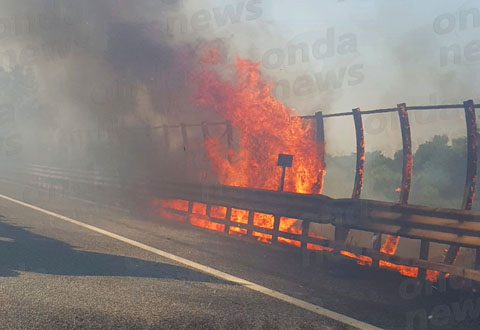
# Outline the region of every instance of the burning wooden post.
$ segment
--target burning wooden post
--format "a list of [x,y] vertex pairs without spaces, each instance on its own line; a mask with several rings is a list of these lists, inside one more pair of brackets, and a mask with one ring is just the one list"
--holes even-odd
[[362,190],[363,184],[364,175],[365,155],[365,147],[364,130],[363,125],[360,108],[357,108],[352,110],[356,133],[356,149],[357,153],[356,158],[356,172],[353,190],[352,195],[352,199],[359,199]]
[[[468,100],[463,103],[464,105],[467,134],[467,168],[466,179],[462,204],[462,209],[468,210],[472,209],[476,183],[478,142],[478,136],[474,104],[473,100]],[[451,245],[448,250],[445,256],[444,263],[451,265],[453,264],[458,254],[460,247],[457,245]],[[476,251],[475,264],[475,269],[480,269],[480,251],[477,247]]]
[[467,129],[467,169],[466,180],[462,205],[462,209],[471,210],[473,206],[474,194],[475,196],[477,165],[478,137],[475,110],[473,100],[464,101],[465,114]]
[[409,196],[411,183],[413,165],[413,161],[411,139],[410,126],[405,102],[397,105],[400,121],[402,138],[403,154],[402,179],[402,184],[400,188],[400,192],[399,203],[403,205],[407,204]]
[[[410,192],[413,164],[413,158],[412,151],[410,127],[406,105],[405,103],[397,105],[400,120],[402,137],[403,153],[402,180],[402,184],[400,188],[400,192],[399,203],[403,205],[407,205]],[[424,260],[428,260],[430,244],[429,240],[422,239],[420,242],[420,248],[419,259]],[[420,267],[417,278],[424,279],[426,275],[426,269]],[[397,247],[399,238],[396,236],[395,251]]]
[[[397,109],[399,117],[402,139],[403,153],[402,176],[402,180],[400,189],[399,204],[407,205],[410,191],[413,163],[410,126],[405,102],[397,105]],[[394,235],[388,235],[386,240],[381,249],[380,247],[382,238],[380,233],[374,233],[373,248],[376,250],[382,250],[382,252],[389,254],[394,254],[398,245],[399,237]],[[426,258],[428,258],[428,249],[426,249],[427,242],[422,242],[423,247],[422,252],[427,252]],[[378,265],[378,260],[374,260],[374,265]]]

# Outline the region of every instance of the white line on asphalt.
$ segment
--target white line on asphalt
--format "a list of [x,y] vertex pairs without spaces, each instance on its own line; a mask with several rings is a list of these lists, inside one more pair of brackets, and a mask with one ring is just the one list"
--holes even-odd
[[363,322],[310,303],[284,294],[279,292],[229,274],[201,264],[189,260],[158,249],[116,234],[102,229],[73,219],[9,197],[0,194],[0,198],[2,198],[9,201],[57,218],[115,239],[158,255],[203,272],[224,280],[238,284],[250,289],[291,304],[322,316],[332,319],[341,323],[355,327],[359,329],[372,330],[382,330],[382,329]]

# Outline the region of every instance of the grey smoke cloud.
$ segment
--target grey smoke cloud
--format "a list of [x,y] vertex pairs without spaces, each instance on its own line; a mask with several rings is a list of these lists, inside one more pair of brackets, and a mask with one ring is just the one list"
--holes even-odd
[[[479,71],[476,48],[480,16],[480,3],[475,0],[452,3],[448,1],[392,1],[387,3],[373,0],[325,2],[303,0],[298,2],[257,0],[234,1],[144,0],[137,1],[107,0],[100,1],[44,0],[28,4],[10,0],[2,0],[0,4],[0,65],[5,68],[16,64],[34,67],[40,96],[55,117],[57,127],[92,125],[100,120],[105,126],[121,119],[129,125],[141,125],[183,120],[180,113],[187,113],[190,121],[201,121],[202,117],[192,110],[184,75],[193,69],[187,59],[179,69],[177,51],[187,44],[195,52],[203,44],[219,40],[226,46],[227,62],[232,62],[236,54],[260,62],[276,96],[301,114],[311,114],[315,111],[343,112],[360,106],[363,110],[394,106],[398,103],[417,104],[460,102],[478,95],[477,86],[473,82]],[[331,152],[353,152],[353,132],[350,128],[343,134],[337,132],[350,124],[339,122],[326,127]],[[385,140],[397,142],[397,132],[389,125],[367,137],[367,148],[384,148]],[[450,121],[436,120],[430,124],[422,122],[418,139],[427,138],[439,129],[444,130]]]

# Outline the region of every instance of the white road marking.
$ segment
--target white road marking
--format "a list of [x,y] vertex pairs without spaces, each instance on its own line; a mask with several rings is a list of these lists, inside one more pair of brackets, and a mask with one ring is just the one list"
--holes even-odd
[[201,264],[189,260],[150,246],[144,244],[105,230],[41,208],[0,194],[1,198],[59,219],[107,236],[166,258],[224,280],[235,283],[255,291],[288,303],[317,314],[334,320],[344,324],[349,325],[364,330],[382,330],[382,329],[347,316],[290,296],[229,274]]

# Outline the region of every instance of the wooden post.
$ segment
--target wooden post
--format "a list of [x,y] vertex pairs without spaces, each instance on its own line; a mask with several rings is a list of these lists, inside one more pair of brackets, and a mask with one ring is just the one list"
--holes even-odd
[[[326,149],[325,138],[324,119],[322,110],[315,113],[316,129],[316,139],[318,143],[318,148],[317,153],[320,157],[321,167],[319,174],[318,172],[317,181],[313,192],[318,194],[322,194],[324,185],[324,177],[326,166],[325,157]],[[335,229],[335,234],[336,236],[337,229]],[[323,261],[323,254],[322,259]]]
[[231,207],[227,207],[225,219],[225,223],[224,232],[228,234],[229,233],[231,217]]
[[352,195],[352,199],[356,200],[360,198],[361,191],[362,191],[364,175],[365,155],[365,147],[364,130],[363,125],[360,108],[357,108],[352,110],[356,133],[356,172],[353,190]]
[[410,191],[413,163],[410,126],[409,122],[408,115],[405,102],[397,105],[401,128],[402,137],[403,153],[402,180],[402,184],[400,188],[400,192],[399,203],[403,205],[407,205]]
[[323,190],[324,176],[324,171],[326,167],[325,160],[325,150],[326,152],[325,143],[324,122],[323,113],[320,111],[315,113],[316,127],[316,139],[318,142],[318,148],[317,152],[321,160],[321,169],[318,175],[315,189],[315,193],[321,194]]
[[[467,210],[471,210],[473,205],[477,175],[477,163],[478,141],[478,137],[474,103],[472,99],[464,102],[464,107],[466,123],[467,137],[467,170],[462,205],[462,209]],[[451,265],[453,264],[459,252],[460,247],[457,245],[451,245],[448,250],[445,256],[444,263]],[[475,269],[480,269],[480,250],[476,248]]]
[[192,201],[188,201],[188,202],[187,218],[186,219],[189,224],[190,222],[190,218],[193,212],[193,203]]
[[[373,233],[372,244],[372,249],[376,251],[376,252],[380,252],[381,248],[382,238],[382,234],[379,232],[375,232]],[[378,267],[379,265],[379,260],[376,258],[372,258],[372,266],[374,267]]]
[[[430,242],[427,240],[422,239],[421,242],[420,246],[419,259],[422,260],[428,260],[429,254]],[[426,275],[426,269],[424,268],[419,268],[418,274],[417,278],[422,280],[425,279]]]
[[[399,200],[400,204],[408,204],[413,166],[413,160],[410,127],[405,103],[397,105],[400,118],[401,129],[402,133],[403,151],[402,185],[400,189],[400,196]],[[430,244],[428,240],[421,239],[419,258],[423,260],[428,260]],[[426,273],[426,268],[420,268],[417,277],[420,279],[425,279]]]
[[274,215],[273,233],[272,236],[272,244],[276,243],[278,240],[279,229],[280,221],[280,216],[276,215]]
[[[406,205],[408,201],[410,190],[413,165],[413,161],[411,139],[411,135],[408,114],[405,103],[396,105],[399,117],[402,139],[403,154],[402,175],[401,187],[400,188],[399,204]],[[399,237],[394,235],[388,235],[384,245],[394,246],[394,252],[397,248]],[[377,232],[374,240],[379,240],[381,243],[381,235]],[[378,246],[379,242],[374,242],[374,246]],[[428,244],[428,242],[424,242],[423,245]],[[424,246],[424,251],[428,251]]]
[[[248,225],[253,227],[254,212],[253,210],[249,210],[248,213]],[[252,233],[252,231],[249,227],[247,230],[247,236],[250,236]]]
[[310,266],[310,256],[309,252],[307,248],[307,242],[309,231],[310,221],[304,220],[302,222],[301,249],[302,255],[302,266],[305,268]]

